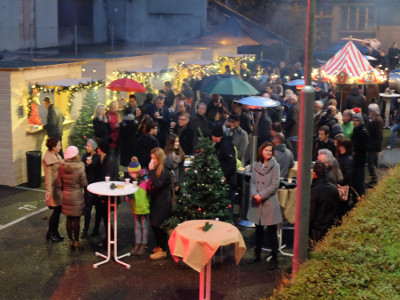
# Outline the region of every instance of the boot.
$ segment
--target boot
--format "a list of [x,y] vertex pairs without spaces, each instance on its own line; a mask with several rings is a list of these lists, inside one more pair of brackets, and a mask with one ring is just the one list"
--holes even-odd
[[52,232],[49,229],[48,232],[46,234],[46,239],[47,241],[51,240],[53,242],[61,242],[62,240],[61,238],[57,236]]
[[141,244],[141,245],[138,251],[137,250],[137,255],[140,256],[144,255],[147,251],[147,245],[145,244]]
[[134,256],[138,255],[138,252],[141,246],[142,245],[138,243],[137,242],[131,252],[131,255]]
[[74,244],[74,240],[69,240],[69,246],[71,250],[74,250],[75,249]]
[[277,257],[277,253],[271,253],[272,257],[269,263],[269,268],[267,268],[271,271],[276,269],[278,265]]
[[256,252],[253,258],[251,258],[248,262],[249,264],[253,264],[257,262],[260,262],[261,260],[261,253],[257,252]]
[[79,250],[83,250],[83,246],[81,245],[79,241],[75,241],[74,244],[75,249]]

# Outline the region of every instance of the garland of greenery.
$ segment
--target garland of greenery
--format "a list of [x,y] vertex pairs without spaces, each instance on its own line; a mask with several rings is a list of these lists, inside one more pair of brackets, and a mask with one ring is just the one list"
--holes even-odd
[[98,81],[93,81],[85,83],[79,83],[79,84],[67,87],[60,87],[58,86],[54,88],[49,88],[48,86],[36,84],[30,86],[29,93],[27,108],[28,112],[28,118],[30,117],[32,110],[32,104],[34,101],[34,91],[36,90],[39,92],[50,93],[54,94],[55,93],[59,94],[61,93],[70,92],[68,100],[68,112],[72,111],[73,103],[75,98],[74,93],[79,92],[84,90],[88,90],[101,87],[105,84],[104,80],[96,80]]

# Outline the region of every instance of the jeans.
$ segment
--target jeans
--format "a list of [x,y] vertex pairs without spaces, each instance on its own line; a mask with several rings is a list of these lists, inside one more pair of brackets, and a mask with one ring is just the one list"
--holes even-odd
[[391,129],[390,145],[393,149],[394,146],[395,140],[395,135],[397,131],[400,131],[400,123],[396,123]]
[[149,227],[148,214],[140,215],[134,213],[133,216],[134,216],[135,232],[135,243],[138,244],[138,243],[147,245],[148,239],[148,231]]
[[368,151],[367,156],[367,161],[368,169],[370,176],[370,183],[373,184],[377,184],[378,180],[377,172],[378,162],[378,152],[374,152]]
[[[278,249],[279,245],[278,244],[277,229],[277,225],[269,225],[271,226],[266,226],[267,228],[267,236],[271,245],[271,252],[272,256],[276,256]],[[255,256],[260,255],[263,243],[264,230],[264,226],[260,225],[255,225],[256,229],[255,236]]]

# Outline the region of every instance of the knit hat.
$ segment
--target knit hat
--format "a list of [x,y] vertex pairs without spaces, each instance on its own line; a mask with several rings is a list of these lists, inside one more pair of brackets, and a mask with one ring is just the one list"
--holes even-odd
[[87,142],[91,145],[94,150],[96,150],[98,146],[98,144],[92,139],[88,139],[88,141]]
[[134,155],[131,159],[131,161],[128,166],[128,172],[130,173],[134,173],[141,172],[141,168],[142,169],[137,157],[135,156]]
[[353,113],[356,114],[361,112],[361,110],[357,107],[356,107],[352,109]]
[[361,114],[362,113],[357,113],[353,115],[352,119],[356,119],[359,120],[362,125],[364,123],[363,118]]
[[109,139],[104,139],[99,142],[98,147],[101,151],[107,154],[109,153],[110,149],[110,144],[108,140]]
[[64,158],[68,160],[69,159],[71,159],[77,156],[79,152],[78,148],[75,146],[69,146],[64,153]]
[[216,126],[216,127],[212,129],[211,134],[212,136],[217,137],[222,137],[224,134],[222,126]]
[[339,134],[343,133],[343,129],[341,125],[340,124],[336,124],[332,126],[332,136],[334,137],[338,134]]

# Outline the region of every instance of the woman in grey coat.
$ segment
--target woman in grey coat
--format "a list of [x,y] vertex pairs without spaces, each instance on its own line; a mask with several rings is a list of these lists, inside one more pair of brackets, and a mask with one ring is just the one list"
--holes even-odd
[[80,218],[83,214],[85,205],[83,189],[87,184],[87,180],[85,171],[85,167],[79,156],[79,152],[76,146],[69,146],[64,153],[65,162],[60,167],[60,173],[63,189],[63,194],[62,213],[67,216],[66,227],[69,240],[69,245],[71,249],[77,249],[82,250],[79,240],[80,224]]
[[254,263],[261,260],[261,249],[263,241],[264,230],[264,226],[267,226],[267,234],[270,241],[272,252],[271,251],[272,259],[268,268],[273,271],[277,266],[278,239],[277,234],[277,224],[282,223],[282,218],[277,191],[279,186],[280,172],[280,168],[274,156],[274,150],[272,142],[264,142],[258,149],[256,161],[253,167],[252,175],[250,183],[250,205],[247,216],[248,220],[252,221],[256,225],[255,240],[255,255],[248,263]]

